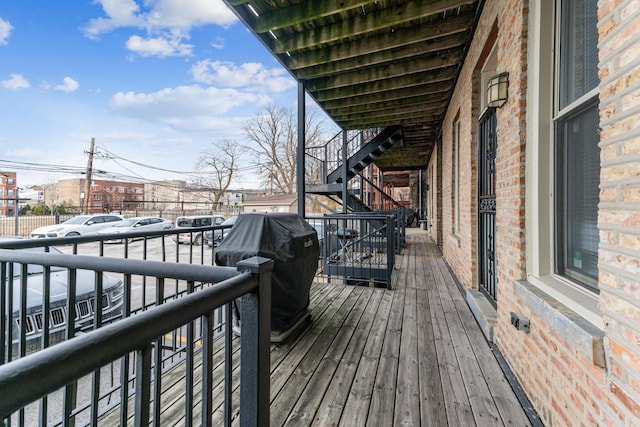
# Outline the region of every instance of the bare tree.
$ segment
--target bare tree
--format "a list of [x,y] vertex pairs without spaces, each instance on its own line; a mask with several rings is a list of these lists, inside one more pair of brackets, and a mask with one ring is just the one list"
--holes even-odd
[[202,152],[197,162],[196,166],[197,170],[207,173],[199,178],[195,179],[194,185],[202,190],[206,190],[210,196],[209,201],[213,204],[213,209],[217,209],[221,198],[229,187],[232,180],[238,173],[239,144],[232,140],[225,139],[211,143],[212,147]]
[[[261,179],[266,188],[287,194],[295,193],[296,175],[297,119],[294,110],[270,105],[264,111],[259,113],[245,124],[243,129],[247,138],[251,143],[246,147],[256,155],[253,162],[258,168]],[[321,123],[314,111],[306,115],[305,125],[306,145],[319,143],[321,136],[320,127]]]

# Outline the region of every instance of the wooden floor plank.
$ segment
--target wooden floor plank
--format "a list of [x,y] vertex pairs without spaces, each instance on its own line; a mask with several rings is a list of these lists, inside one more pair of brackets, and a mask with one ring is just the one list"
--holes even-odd
[[321,406],[326,407],[331,404],[335,409],[342,406],[351,386],[357,365],[362,356],[362,350],[372,323],[373,315],[377,310],[381,295],[381,291],[364,293],[336,335],[334,340],[306,386],[285,425],[292,426],[302,426],[311,424]]
[[462,321],[453,301],[457,299],[463,300],[461,293],[456,286],[447,286],[442,270],[437,265],[437,261],[433,261],[436,263],[434,269],[441,279],[436,281],[441,303],[446,316],[446,324],[449,331],[453,346],[465,389],[467,393],[476,425],[481,426],[494,426],[500,423],[500,416],[479,366],[475,353],[484,350],[488,352],[489,348],[486,342],[479,348],[473,349],[470,344]]
[[329,405],[323,413],[315,419],[313,425],[320,427],[328,425],[348,424],[359,426],[366,425],[377,370],[391,305],[393,298],[393,293],[389,291],[382,291],[382,297],[364,348],[346,401],[341,411],[337,411],[334,406]]
[[[425,234],[407,236],[407,243],[402,253],[398,255],[392,290],[323,283],[313,283],[310,294],[311,321],[299,334],[284,343],[271,345],[271,425],[320,426],[393,426],[397,425],[444,426],[526,426],[530,424],[467,305],[437,247]],[[162,416],[161,425],[184,425],[184,367],[177,367],[163,378]],[[222,339],[216,342],[213,367],[214,425],[223,425],[224,373]],[[232,423],[239,426],[239,340],[234,338]],[[199,387],[201,383],[200,356],[196,356],[194,419],[200,421]],[[99,424],[106,425],[117,418],[104,418]]]
[[432,310],[432,320],[434,327],[434,338],[439,364],[439,368],[445,400],[445,405],[448,425],[457,426],[474,426],[475,424],[470,403],[466,391],[460,367],[457,360],[446,318],[451,313],[446,313],[438,289],[443,279],[437,268],[433,269],[434,253],[427,253],[427,266],[433,275],[434,285],[428,288],[428,295]]
[[[452,302],[464,328],[464,333],[468,340],[468,345],[473,354],[480,372],[476,373],[486,383],[489,393],[484,397],[491,400],[497,411],[498,420],[489,420],[486,425],[494,425],[499,424],[519,426],[528,426],[530,423],[511,387],[499,366],[483,334],[478,327],[463,297],[459,295],[452,294]],[[445,280],[454,281],[443,260],[439,260],[437,264]],[[457,292],[457,289],[449,289],[450,292]]]
[[331,320],[320,334],[317,339],[305,354],[303,358],[295,365],[292,374],[287,377],[286,382],[282,388],[272,401],[271,408],[271,426],[277,426],[283,425],[290,414],[300,395],[306,386],[307,382],[318,366],[325,354],[326,349],[330,346],[335,337],[336,331],[340,328],[347,318],[362,294],[362,289],[356,289],[355,286],[346,301],[338,310]]
[[[395,391],[400,351],[400,342],[405,299],[405,287],[398,287],[394,291],[394,296],[385,334],[379,365],[374,384],[367,425],[384,427],[393,425],[393,421],[395,402]],[[397,274],[406,275],[406,268],[401,266]],[[349,420],[342,419],[340,425],[348,425]]]
[[411,248],[416,259],[416,287],[421,291],[417,293],[417,308],[418,352],[420,356],[418,369],[419,369],[421,405],[421,425],[426,427],[430,426],[437,427],[446,425],[445,397],[443,392],[441,375],[440,373],[433,326],[431,304],[428,297],[427,288],[434,285],[434,280],[433,272],[426,267],[425,261],[426,255],[424,247],[411,242]]
[[[322,304],[329,307],[321,312],[312,310],[312,322],[296,339],[272,347],[272,352],[290,348],[282,352],[286,354],[286,362],[278,361],[276,357],[271,359],[271,382],[270,393],[272,404],[272,412],[279,410],[273,403],[301,361],[322,336],[327,336],[326,328],[333,322],[340,321],[339,316],[346,316],[357,298],[361,290],[352,287],[348,287],[332,285],[326,299]],[[239,388],[235,387],[233,394],[233,412],[236,417],[239,409]],[[223,423],[219,415],[222,411],[222,404],[217,408],[218,416],[214,418],[214,424]],[[274,421],[272,416],[272,425],[277,425]]]
[[405,304],[403,313],[398,370],[398,377],[396,385],[394,416],[393,425],[416,426],[420,425],[420,396],[418,360],[417,311],[417,287],[410,285],[416,283],[416,256],[407,256],[408,261],[406,265],[407,273],[404,284],[405,290]]

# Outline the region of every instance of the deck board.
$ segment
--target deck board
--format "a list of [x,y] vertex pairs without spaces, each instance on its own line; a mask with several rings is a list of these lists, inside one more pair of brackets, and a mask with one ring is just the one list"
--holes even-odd
[[[311,321],[299,334],[284,343],[271,346],[271,426],[387,426],[396,425],[419,426],[528,426],[529,422],[438,250],[423,231],[407,235],[407,245],[398,257],[392,290],[315,282],[311,289],[310,303]],[[178,367],[163,379],[163,399],[162,425],[184,425],[184,367]],[[214,425],[222,425],[224,393],[222,347],[217,347],[214,356]],[[234,338],[233,398],[233,425],[239,425],[239,340]],[[194,376],[195,387],[200,387],[200,364],[198,355]],[[194,420],[200,420],[200,402],[194,407]]]

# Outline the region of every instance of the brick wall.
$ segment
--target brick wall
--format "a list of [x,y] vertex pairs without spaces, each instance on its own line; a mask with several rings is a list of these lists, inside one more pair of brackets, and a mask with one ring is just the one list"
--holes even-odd
[[[460,282],[468,288],[477,287],[477,209],[476,128],[481,106],[478,97],[480,72],[492,47],[497,46],[497,72],[509,71],[509,101],[498,110],[497,195],[498,321],[495,332],[495,341],[545,425],[596,425],[629,426],[640,425],[640,242],[640,5],[637,0],[603,0],[599,2],[601,121],[601,199],[599,217],[601,242],[599,256],[599,305],[604,321],[604,331],[527,281],[526,212],[526,144],[537,143],[528,139],[526,122],[529,61],[529,2],[524,0],[504,0],[486,3],[443,125],[439,164],[432,159],[430,166],[439,166],[442,188],[441,241],[444,255]],[[453,236],[452,155],[452,125],[457,116],[462,121],[461,131],[460,234]],[[511,311],[523,314],[531,320],[531,332],[525,335],[510,324]],[[542,17],[553,9],[553,1],[543,0]],[[553,31],[553,22],[547,22],[549,31]]]
[[600,308],[603,315],[608,340],[607,353],[608,376],[604,392],[606,397],[604,411],[609,419],[623,422],[627,425],[640,424],[640,281],[637,276],[640,271],[640,1],[600,0],[599,5],[599,25],[600,47],[599,54],[601,141],[601,184],[599,222],[601,241],[599,253],[599,266]]

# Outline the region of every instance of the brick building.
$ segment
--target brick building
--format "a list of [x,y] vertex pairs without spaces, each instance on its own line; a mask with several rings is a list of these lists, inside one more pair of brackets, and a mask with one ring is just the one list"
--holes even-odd
[[[97,213],[117,211],[142,209],[144,204],[144,184],[128,182],[103,180],[92,180],[92,184],[89,192],[88,213]],[[64,203],[71,206],[82,206],[85,198],[85,188],[86,182],[84,178],[73,178],[75,179],[60,180],[57,184],[57,188],[50,190],[55,192],[58,205]]]
[[16,172],[9,172],[5,171],[0,173],[0,216],[14,216],[15,214],[16,200],[18,196],[17,181]]
[[[488,338],[495,343],[546,425],[592,425],[625,426],[640,425],[640,184],[640,3],[632,0],[554,1],[486,1],[443,123],[442,134],[425,173],[430,230],[461,285]],[[490,78],[499,75],[508,78],[508,97],[503,105],[487,109],[487,86]]]

